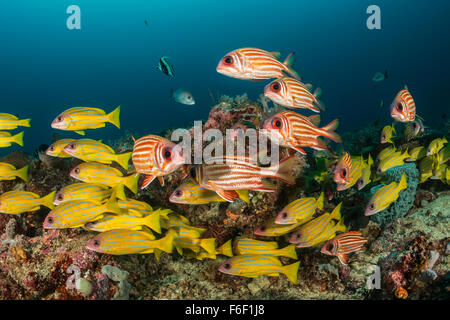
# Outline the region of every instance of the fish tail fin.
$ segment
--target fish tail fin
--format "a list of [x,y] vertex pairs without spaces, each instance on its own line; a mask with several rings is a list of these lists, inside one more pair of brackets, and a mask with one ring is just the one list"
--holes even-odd
[[217,247],[216,254],[226,255],[225,256],[231,257],[233,256],[232,247],[232,241],[231,239],[229,240],[220,247],[218,249]]
[[317,110],[316,109],[313,111],[319,112],[321,110],[325,110],[325,108],[320,98],[322,95],[322,89],[319,87],[317,87],[313,94],[313,95],[316,99],[316,105],[320,110]]
[[333,210],[330,215],[330,219],[341,220],[341,210],[342,202],[338,204]]
[[26,165],[20,169],[16,170],[16,176],[20,178],[25,182],[28,182],[28,173],[29,165]]
[[407,187],[407,182],[405,173],[403,173],[399,183],[398,186],[398,187],[400,191],[406,189]]
[[292,167],[296,164],[296,159],[294,155],[290,155],[292,156],[288,156],[282,160],[281,160],[279,164],[271,167],[269,169],[274,172],[274,177],[279,179],[289,184],[295,184],[295,178],[292,174],[291,171]]
[[123,184],[130,190],[135,194],[137,193],[138,189],[139,174],[131,174],[131,175],[124,177],[123,178]]
[[240,199],[244,201],[248,204],[250,203],[248,190],[236,190],[236,191],[238,194]]
[[324,192],[321,192],[321,193],[316,202],[316,204],[317,208],[321,210],[323,209],[324,201]]
[[293,66],[295,61],[295,56],[294,58],[295,52],[293,52],[289,54],[283,63],[287,68],[287,72],[295,78],[300,81],[301,80],[301,76],[294,70]]
[[344,223],[344,219],[341,219],[338,223],[336,227],[336,231],[344,232],[346,231],[346,227]]
[[216,239],[214,238],[210,238],[206,239],[201,239],[200,242],[200,246],[210,254],[215,254]]
[[121,200],[126,200],[126,197],[124,189],[124,185],[122,184],[118,184],[113,187],[112,188],[112,192],[114,192],[116,197]]
[[54,209],[55,207],[55,205],[53,203],[56,193],[56,191],[52,191],[52,192],[45,196],[41,198],[42,203],[40,204],[50,209]]
[[117,201],[116,195],[115,191],[113,191],[109,200],[105,203],[105,208],[107,213],[108,212],[117,214],[121,214],[123,213],[122,209],[118,206]]
[[339,120],[337,119],[335,119],[327,125],[322,128],[320,128],[326,132],[324,135],[324,136],[336,142],[341,143],[342,141],[340,137],[334,130],[336,130],[339,125]]
[[108,115],[109,122],[116,126],[116,127],[120,129],[120,111],[121,107],[120,105]]
[[130,158],[131,158],[132,152],[130,152],[126,153],[118,154],[117,157],[116,162],[122,167],[126,170],[128,170],[128,166]]
[[30,123],[31,119],[23,119],[18,121],[19,126],[30,127],[31,127]]
[[279,250],[280,255],[286,257],[296,260],[298,259],[296,251],[296,244],[292,244],[288,245],[282,249]]
[[167,233],[166,236],[156,241],[158,241],[158,245],[157,246],[160,250],[170,254],[173,250],[173,243],[176,232],[174,229],[170,229]]
[[298,270],[300,265],[300,261],[299,261],[292,264],[284,266],[281,267],[281,272],[287,276],[287,277],[292,283],[297,284],[298,278]]
[[369,153],[367,161],[367,163],[369,167],[370,168],[374,162],[370,154],[371,153]]
[[160,220],[160,213],[158,210],[150,214],[145,217],[145,225],[149,227],[151,229],[160,234],[161,233]]
[[21,132],[11,137],[12,140],[11,141],[21,146],[23,146],[24,145],[23,140],[23,138],[24,132]]

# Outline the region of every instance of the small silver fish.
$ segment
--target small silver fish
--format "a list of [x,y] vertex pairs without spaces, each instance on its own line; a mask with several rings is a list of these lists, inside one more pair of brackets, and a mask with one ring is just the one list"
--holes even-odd
[[171,97],[177,102],[183,104],[190,105],[194,105],[195,103],[195,101],[191,93],[185,89],[180,88],[175,91],[171,90]]
[[388,74],[387,69],[384,73],[380,72],[376,72],[373,77],[371,81],[378,82],[382,81],[388,78]]

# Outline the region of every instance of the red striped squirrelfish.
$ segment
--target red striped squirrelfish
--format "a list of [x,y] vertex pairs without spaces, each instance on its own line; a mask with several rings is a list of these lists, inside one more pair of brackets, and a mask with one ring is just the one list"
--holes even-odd
[[156,177],[162,186],[164,185],[164,181],[162,177],[173,172],[185,163],[181,147],[179,147],[174,143],[162,137],[155,135],[148,135],[134,141],[134,146],[132,156],[133,165],[138,173],[146,174],[141,187],[143,189],[149,185]]
[[333,172],[334,172],[334,181],[339,184],[347,184],[350,182],[352,169],[353,166],[351,157],[349,153],[345,152],[344,156],[340,159],[335,168]]
[[402,122],[410,122],[415,120],[416,114],[416,110],[415,103],[406,85],[405,85],[404,89],[400,90],[391,105],[390,109],[391,117],[397,121]]
[[281,78],[287,73],[299,80],[301,79],[297,72],[293,69],[294,57],[294,53],[289,54],[283,63],[278,60],[282,54],[279,52],[270,52],[257,48],[247,47],[231,51],[223,57],[216,68],[217,72],[227,76],[244,80],[264,80],[274,78]]
[[318,87],[312,95],[307,86],[299,81],[290,77],[282,77],[284,78],[277,79],[265,86],[264,93],[265,96],[278,104],[288,108],[302,108],[311,110],[315,112],[320,112],[320,109],[324,109],[318,100],[318,97],[321,91]]
[[191,171],[191,177],[203,188],[215,191],[220,196],[227,201],[231,202],[240,197],[236,190],[252,190],[264,192],[272,192],[276,190],[275,186],[263,180],[263,178],[272,178],[280,180],[290,184],[295,184],[295,179],[289,172],[295,161],[295,157],[291,156],[284,158],[279,164],[268,167],[261,167],[256,164],[251,163],[249,158],[245,156],[225,156],[223,157],[215,157],[211,158],[211,164],[205,164],[194,167]]
[[352,252],[363,251],[363,246],[369,239],[362,236],[361,232],[355,231],[351,231],[340,234],[334,238],[326,242],[323,246],[321,250],[322,253],[334,256],[337,256],[342,264],[347,265],[349,261],[348,254]]
[[319,118],[318,115],[307,117],[292,111],[283,111],[268,119],[264,122],[263,129],[269,131],[269,138],[278,140],[278,144],[282,146],[291,148],[303,154],[307,153],[300,147],[309,147],[318,150],[326,150],[328,149],[324,141],[318,139],[319,136],[323,136],[337,142],[342,142],[338,134],[334,132],[340,122],[336,119],[324,127],[318,128],[316,124]]

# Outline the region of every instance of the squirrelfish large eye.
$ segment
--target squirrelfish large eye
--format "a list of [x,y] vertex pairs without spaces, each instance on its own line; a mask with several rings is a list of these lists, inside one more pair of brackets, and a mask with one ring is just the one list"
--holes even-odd
[[332,243],[331,243],[327,245],[327,250],[331,252],[332,251],[334,247]]
[[403,111],[403,107],[402,103],[398,103],[396,106],[397,111],[402,112]]
[[272,122],[272,127],[279,129],[282,127],[282,123],[280,119],[279,118],[275,118]]
[[223,59],[224,64],[228,65],[232,65],[233,63],[233,57],[232,57],[228,55],[229,56],[225,56]]
[[347,175],[347,171],[344,167],[344,169],[342,169],[340,174],[341,176],[341,178],[345,178]]
[[274,92],[279,92],[281,88],[280,84],[278,82],[274,82],[273,84],[272,82],[271,89]]
[[172,158],[172,149],[170,148],[165,148],[163,151],[163,155],[164,159],[169,160],[173,159]]

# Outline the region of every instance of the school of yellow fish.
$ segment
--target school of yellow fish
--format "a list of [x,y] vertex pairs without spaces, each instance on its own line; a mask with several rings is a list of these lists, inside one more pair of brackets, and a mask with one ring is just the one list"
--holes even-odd
[[[70,176],[80,181],[44,196],[25,191],[9,191],[0,195],[0,213],[15,214],[39,210],[42,205],[51,209],[43,223],[44,229],[80,228],[98,233],[87,244],[86,249],[113,255],[154,253],[158,261],[163,251],[170,254],[175,250],[189,259],[216,259],[217,254],[229,257],[218,269],[223,273],[248,277],[285,275],[291,282],[297,283],[299,264],[296,248],[321,246],[321,253],[335,256],[346,266],[349,262],[349,254],[363,250],[363,246],[368,240],[358,231],[347,231],[341,212],[341,202],[329,212],[324,212],[324,196],[299,198],[289,203],[272,219],[254,230],[254,235],[262,237],[277,237],[289,234],[290,244],[281,249],[276,241],[265,241],[242,237],[228,241],[218,247],[215,238],[201,238],[206,229],[192,226],[189,220],[170,209],[154,208],[147,203],[127,197],[125,188],[135,195],[139,191],[139,174],[145,175],[143,189],[156,178],[164,185],[163,176],[183,168],[183,163],[174,143],[153,134],[137,139],[133,151],[119,154],[100,140],[84,139],[60,139],[46,149],[46,155],[63,158],[74,157],[85,161],[71,170]],[[247,158],[229,158],[230,163],[218,165],[199,165],[168,199],[174,203],[197,205],[240,199],[249,203],[249,191],[272,192],[277,188],[262,179],[269,177],[291,184],[295,183],[287,172],[293,161],[292,153],[275,169],[246,164]],[[339,192],[356,186],[359,191],[371,182],[379,181],[382,174],[388,170],[409,161],[418,161],[421,183],[431,178],[450,184],[450,147],[445,137],[433,140],[426,149],[422,146],[402,151],[396,149],[393,139],[396,133],[395,123],[382,129],[380,142],[390,144],[379,153],[375,161],[369,156],[344,154],[331,170]],[[293,54],[289,55],[283,63],[278,60],[280,54],[255,48],[243,48],[228,53],[219,63],[216,71],[231,77],[247,80],[263,80],[277,78],[264,88],[266,97],[287,108],[302,108],[317,112],[324,109],[323,103],[318,100],[321,90],[311,93],[312,85],[301,83],[301,77],[293,68]],[[266,120],[263,127],[276,135],[280,146],[305,154],[304,146],[322,151],[329,147],[317,137],[322,136],[338,142],[342,141],[334,131],[338,125],[337,119],[322,128],[318,127],[320,120],[318,115],[307,117],[293,111],[284,111]],[[80,107],[70,108],[57,116],[51,124],[51,128],[72,131],[85,136],[85,130],[101,128],[110,123],[120,129],[120,106],[108,114],[100,108]],[[401,191],[408,187],[404,173],[398,182],[378,186],[363,213],[368,216],[380,212],[396,201]],[[405,86],[395,98],[391,106],[391,117],[398,122],[414,122],[416,117],[414,100]],[[0,180],[12,180],[18,178],[28,182],[28,166],[18,169],[7,163],[0,163]],[[15,116],[5,113],[0,113],[0,130],[13,130],[20,126],[30,127],[30,119],[20,120]],[[14,143],[23,146],[23,132],[14,135],[5,131],[0,131],[0,147],[7,147]],[[285,265],[278,259],[282,256],[294,260],[291,264]],[[130,159],[134,165],[134,172],[128,172]],[[226,171],[229,175],[217,174]]]

